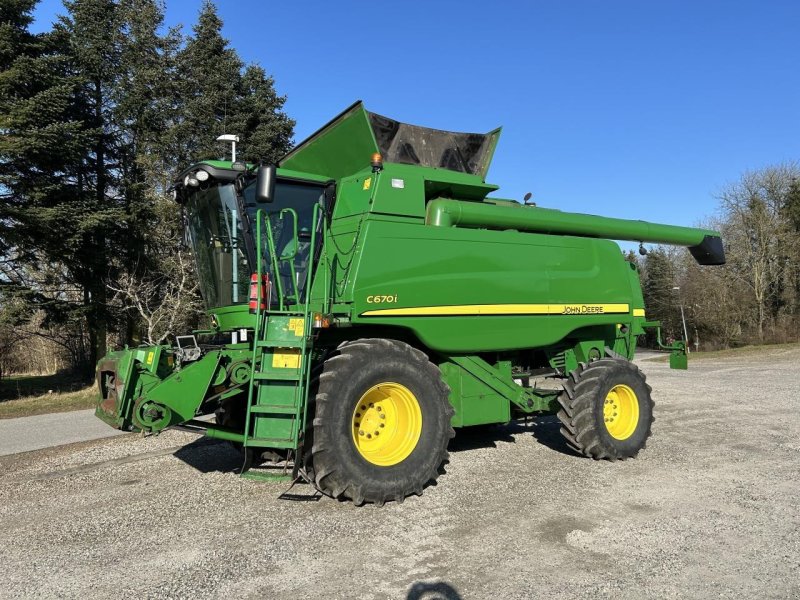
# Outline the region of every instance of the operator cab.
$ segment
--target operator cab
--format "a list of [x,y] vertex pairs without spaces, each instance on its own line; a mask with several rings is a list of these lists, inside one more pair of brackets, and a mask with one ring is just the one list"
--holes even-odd
[[[313,176],[307,179],[278,172],[270,203],[259,202],[256,194],[257,170],[255,166],[219,161],[209,161],[196,164],[186,170],[175,184],[175,198],[183,207],[186,238],[193,251],[201,293],[208,310],[248,303],[251,274],[257,272],[257,221],[260,210],[266,218],[262,220],[262,259],[261,272],[274,281],[279,277],[287,304],[297,304],[305,301],[307,274],[312,258],[311,233],[316,224],[312,222],[315,204],[324,206],[329,182]],[[266,237],[271,234],[278,260],[273,262]],[[270,296],[271,305],[278,304],[277,293]],[[276,261],[279,273],[273,273]]]

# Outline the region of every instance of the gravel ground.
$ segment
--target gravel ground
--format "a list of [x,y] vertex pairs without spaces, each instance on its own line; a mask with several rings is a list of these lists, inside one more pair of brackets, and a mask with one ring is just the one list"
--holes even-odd
[[458,433],[446,475],[422,495],[381,509],[316,498],[308,486],[295,486],[290,497],[278,498],[288,484],[253,482],[236,477],[237,455],[224,444],[176,431],[149,438],[132,435],[0,458],[0,597],[204,598],[234,597],[280,599],[313,598],[464,598],[795,598],[800,596],[800,374],[796,368],[800,354],[796,348],[694,363],[690,372],[670,371],[665,363],[642,362],[657,403],[653,439],[638,459],[614,464],[578,458],[562,445],[554,419]]

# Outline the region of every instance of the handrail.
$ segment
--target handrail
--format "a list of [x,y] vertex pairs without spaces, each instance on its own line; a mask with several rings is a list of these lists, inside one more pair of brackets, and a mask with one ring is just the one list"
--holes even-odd
[[[314,264],[313,257],[316,246],[317,232],[317,225],[321,208],[320,204],[315,204],[312,213],[312,227],[310,243],[311,253],[306,276],[304,318],[304,332],[301,351],[301,356],[306,358],[306,353],[307,341],[312,324],[312,318],[310,314],[311,287],[313,278]],[[310,383],[310,376],[311,370],[305,359],[302,364],[304,380],[302,389],[307,393]],[[303,413],[300,426],[304,432],[307,419],[308,405],[307,401],[303,403]],[[322,218],[322,226],[323,244],[326,237],[325,232],[326,221]]]
[[[298,233],[298,216],[296,211],[291,208],[284,208],[279,213],[280,220],[283,220],[285,214],[291,215],[292,219],[292,233],[291,254],[285,254],[281,253],[280,257],[278,258],[279,262],[289,262],[290,277],[294,294],[295,304],[300,302],[296,269],[294,261],[298,253],[299,240]],[[277,272],[276,277],[281,276]]]
[[262,260],[262,244],[260,232],[262,221],[266,224],[267,240],[273,271],[273,275],[274,284],[277,288],[279,307],[281,311],[285,310],[283,287],[279,273],[279,258],[277,257],[276,248],[272,231],[270,215],[259,208],[257,215],[257,252],[259,287],[259,291],[262,274],[261,270]]

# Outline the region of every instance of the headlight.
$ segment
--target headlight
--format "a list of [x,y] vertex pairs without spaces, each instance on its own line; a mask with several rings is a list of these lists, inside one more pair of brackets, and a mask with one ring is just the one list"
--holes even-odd
[[208,180],[209,178],[209,174],[207,171],[200,169],[195,174],[196,179],[200,182],[204,182]]

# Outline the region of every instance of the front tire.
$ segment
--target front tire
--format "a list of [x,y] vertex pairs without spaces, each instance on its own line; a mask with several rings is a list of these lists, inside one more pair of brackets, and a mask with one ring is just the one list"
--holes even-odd
[[632,362],[616,359],[603,359],[581,365],[571,375],[558,399],[562,407],[557,416],[562,424],[561,432],[570,447],[586,456],[598,459],[618,460],[636,456],[644,448],[651,433],[654,404],[650,395],[651,387],[647,385],[645,375]]
[[389,500],[401,501],[412,493],[421,494],[425,486],[437,478],[448,457],[447,446],[454,433],[450,422],[454,411],[448,400],[449,389],[442,380],[440,371],[422,352],[402,342],[382,339],[365,339],[346,343],[339,347],[336,354],[324,363],[314,404],[313,439],[311,458],[315,482],[320,491],[334,498],[347,497],[357,505],[369,502],[380,505]]

